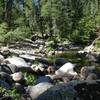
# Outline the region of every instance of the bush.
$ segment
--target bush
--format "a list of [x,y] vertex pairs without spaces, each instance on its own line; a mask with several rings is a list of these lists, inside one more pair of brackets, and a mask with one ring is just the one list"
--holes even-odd
[[[2,87],[0,87],[0,94],[4,97],[10,97],[14,99],[15,100],[20,100],[20,96],[22,96],[18,93],[17,92],[14,86],[13,88],[8,90]],[[1,100],[1,97],[0,99]]]
[[95,21],[93,17],[91,16],[85,16],[87,17],[83,17],[79,22],[77,27],[71,35],[70,37],[71,39],[70,40],[78,44],[83,44],[87,45],[88,43],[88,46],[91,42],[91,41],[95,39],[96,35],[94,31],[95,31],[96,26],[95,25]]
[[5,43],[9,43],[22,39],[20,38],[25,38],[30,36],[31,33],[29,28],[25,27],[20,27],[16,28],[16,29],[12,31],[13,30],[9,31],[6,35],[5,33],[4,40]]
[[7,24],[6,23],[2,23],[1,25],[0,23],[0,42],[7,44],[14,42],[21,39],[22,38],[26,38],[31,36],[31,32],[29,27],[24,26],[20,27],[16,27],[18,28],[12,30],[8,30]]

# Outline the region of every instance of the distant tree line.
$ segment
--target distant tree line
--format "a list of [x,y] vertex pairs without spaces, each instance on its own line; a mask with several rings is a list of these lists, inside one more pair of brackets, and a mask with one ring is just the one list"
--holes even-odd
[[[2,32],[1,30],[0,35],[4,37],[5,38],[1,41],[6,41],[8,40],[11,41],[12,39],[10,40],[9,39],[9,37],[12,38],[10,35],[13,35],[13,40],[19,39],[21,37],[27,37],[35,34],[39,36],[44,39],[49,39],[47,38],[56,39],[67,39],[76,43],[81,43],[86,44],[91,42],[91,40],[95,38],[95,32],[98,27],[100,27],[100,0],[0,0],[0,25]],[[19,33],[19,35],[15,35],[18,33]],[[23,35],[24,33],[25,35],[25,36]]]

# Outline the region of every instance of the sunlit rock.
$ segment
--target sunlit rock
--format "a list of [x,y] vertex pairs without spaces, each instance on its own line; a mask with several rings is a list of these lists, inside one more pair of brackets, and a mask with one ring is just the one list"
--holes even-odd
[[55,74],[62,77],[65,76],[70,75],[74,76],[77,75],[77,72],[74,71],[74,66],[75,68],[74,64],[73,64],[69,62],[65,64],[56,71]]
[[29,66],[25,61],[25,60],[19,57],[14,57],[14,56],[10,58],[5,59],[7,60],[5,61],[9,61],[10,64],[13,64],[20,68],[23,67],[29,67]]
[[34,100],[40,95],[46,91],[53,86],[51,83],[43,82],[44,83],[40,83],[34,86],[29,87],[27,90],[27,91],[31,97],[32,99],[33,100]]
[[13,80],[15,81],[19,81],[23,80],[23,76],[22,72],[17,72],[13,74],[11,74]]

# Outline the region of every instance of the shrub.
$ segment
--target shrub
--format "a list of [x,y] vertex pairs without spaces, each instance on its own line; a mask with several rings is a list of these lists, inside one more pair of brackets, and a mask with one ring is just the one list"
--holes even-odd
[[[10,97],[14,99],[15,100],[20,100],[20,96],[22,96],[18,93],[17,92],[14,86],[11,90],[10,88],[9,90],[2,87],[0,87],[0,94],[4,97]],[[1,98],[0,97],[0,99],[1,99]]]
[[7,44],[14,42],[21,39],[22,38],[26,38],[31,36],[31,32],[29,27],[24,26],[18,27],[17,28],[12,30],[8,30],[8,28],[6,23],[2,23],[1,25],[0,23],[0,42]]
[[90,44],[92,40],[94,40],[96,36],[95,31],[94,33],[95,29],[96,25],[95,27],[95,21],[93,17],[91,16],[85,16],[87,17],[83,17],[79,22],[77,27],[71,35],[70,37],[71,39],[70,40],[78,44],[86,44],[84,45],[89,44]]

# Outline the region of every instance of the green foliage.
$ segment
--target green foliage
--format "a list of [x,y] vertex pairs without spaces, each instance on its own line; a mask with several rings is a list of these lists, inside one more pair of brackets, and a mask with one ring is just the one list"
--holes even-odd
[[13,98],[15,100],[20,100],[20,94],[18,94],[14,86],[13,88],[8,90],[2,87],[0,87],[0,94],[3,94],[4,97],[9,97],[9,96]]
[[98,38],[93,44],[94,47],[93,50],[94,51],[100,52],[100,37],[98,37]]
[[29,85],[33,85],[34,81],[36,80],[36,76],[30,73],[24,72],[24,76],[27,84]]
[[[6,1],[2,0],[0,2],[0,42],[4,42],[7,43],[18,40],[21,38],[29,37],[31,35],[30,32],[31,30],[31,33],[35,33],[36,31],[36,34],[40,33],[43,38],[46,35],[50,36],[50,40],[51,39],[55,41],[63,40],[63,38],[69,39],[71,41],[78,43],[88,44],[95,38],[94,31],[97,26],[100,26],[100,4],[99,0],[37,0],[37,2],[34,0],[23,0],[19,1],[17,0],[13,0],[13,3],[11,8],[9,9],[13,10],[8,13],[6,8],[5,12],[3,9],[8,7],[5,5]],[[6,20],[7,24],[3,23],[5,22],[5,18],[11,20]],[[9,15],[5,16],[3,16],[7,14]],[[11,3],[7,4],[10,5],[10,4]],[[9,16],[8,17],[8,18],[5,17]],[[8,27],[7,25],[8,23]]]
[[7,24],[6,23],[2,23],[0,26],[0,42],[5,43],[6,44],[11,43],[15,41],[20,40],[22,38],[30,37],[31,36],[31,32],[29,27],[24,26],[15,28],[14,30],[8,30]]
[[95,31],[96,26],[95,25],[95,19],[91,16],[85,16],[87,17],[83,17],[79,22],[76,31],[75,29],[71,35],[72,42],[73,41],[76,43],[83,44],[87,44],[91,43],[91,41],[95,39],[96,36]]
[[8,27],[6,23],[2,23],[1,25],[0,23],[0,36],[4,35],[5,34],[6,34]]

